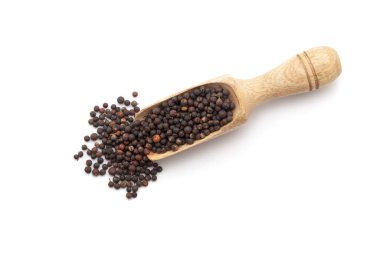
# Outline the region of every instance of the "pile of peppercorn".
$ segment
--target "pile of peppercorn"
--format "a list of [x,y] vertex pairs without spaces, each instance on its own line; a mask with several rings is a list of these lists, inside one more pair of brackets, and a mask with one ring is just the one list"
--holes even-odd
[[[140,111],[137,102],[126,100],[121,96],[116,99],[119,105],[113,104],[109,107],[105,102],[102,107],[96,106],[90,113],[89,124],[96,128],[96,132],[84,137],[85,142],[94,141],[94,147],[83,145],[81,150],[73,157],[78,160],[84,156],[84,150],[91,159],[86,160],[85,172],[97,176],[104,176],[107,172],[111,177],[108,186],[115,189],[126,188],[126,195],[128,199],[137,197],[137,191],[142,186],[147,186],[150,181],[157,181],[157,173],[162,172],[162,167],[150,160],[147,156],[150,152],[163,153],[169,150],[176,151],[182,145],[186,144],[190,145],[224,126],[232,121],[235,105],[231,99],[229,91],[220,87],[208,87],[202,86],[179,95],[161,103],[150,111],[142,121],[136,120],[134,115]],[[133,97],[137,97],[139,93],[133,92]]]
[[235,105],[230,98],[230,91],[221,87],[208,87],[202,86],[179,95],[161,103],[147,114],[142,123],[142,130],[144,135],[147,136],[147,142],[150,143],[149,148],[153,153],[164,153],[170,150],[177,151],[180,146],[186,144],[191,145],[196,141],[204,138],[213,132],[218,130],[225,125],[231,122],[233,118],[233,112]]

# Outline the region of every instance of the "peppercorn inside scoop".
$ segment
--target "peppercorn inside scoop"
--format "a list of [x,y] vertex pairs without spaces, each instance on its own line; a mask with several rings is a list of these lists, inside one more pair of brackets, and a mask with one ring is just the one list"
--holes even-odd
[[164,153],[168,151],[177,151],[180,146],[186,144],[190,145],[199,140],[203,139],[211,133],[219,130],[233,120],[233,112],[235,105],[228,90],[219,86],[213,87],[201,86],[171,98],[159,104],[151,109],[145,116],[142,122],[144,132],[148,134],[147,142],[151,144],[151,151],[155,153]]

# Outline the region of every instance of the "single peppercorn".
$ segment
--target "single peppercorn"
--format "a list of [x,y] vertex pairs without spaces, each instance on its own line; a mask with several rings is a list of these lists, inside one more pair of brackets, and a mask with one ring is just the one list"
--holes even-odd
[[98,138],[98,134],[94,133],[93,132],[90,136],[91,140],[96,141]]
[[95,176],[98,176],[99,174],[99,170],[95,168],[95,169],[92,170],[92,174]]
[[134,91],[133,93],[132,91],[132,95],[133,97],[137,97],[138,96],[138,92]]
[[155,134],[152,139],[153,139],[154,144],[155,143],[158,143],[161,139],[160,135],[156,134]]
[[84,170],[85,172],[89,174],[90,172],[91,174],[91,167],[87,166],[86,166]]
[[124,97],[120,96],[117,98],[117,102],[120,104],[123,104],[125,100]]

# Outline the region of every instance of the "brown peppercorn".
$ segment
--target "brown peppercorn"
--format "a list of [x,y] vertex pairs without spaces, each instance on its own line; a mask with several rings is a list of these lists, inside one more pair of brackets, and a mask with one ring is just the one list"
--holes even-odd
[[160,142],[161,138],[160,135],[156,134],[152,137],[153,141],[153,142],[157,143]]
[[114,176],[116,173],[116,168],[115,167],[111,167],[108,171],[108,173],[112,176]]
[[95,176],[98,176],[99,174],[99,169],[96,168],[92,170],[92,174]]
[[138,96],[138,92],[134,91],[133,93],[132,91],[132,95],[133,97],[137,97]]
[[91,167],[87,166],[86,166],[84,170],[85,172],[89,174],[90,172],[91,174]]
[[170,110],[169,114],[171,117],[175,117],[177,114],[176,110]]
[[98,139],[98,135],[96,133],[92,133],[90,137],[92,139],[90,140],[96,141]]

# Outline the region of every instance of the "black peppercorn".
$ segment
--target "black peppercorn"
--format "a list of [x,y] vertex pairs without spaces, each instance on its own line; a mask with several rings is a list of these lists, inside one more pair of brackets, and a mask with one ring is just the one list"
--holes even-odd
[[92,173],[94,176],[98,176],[99,174],[99,170],[98,169],[94,169],[93,168]]
[[[233,120],[233,110],[235,106],[230,97],[230,92],[222,87],[214,87],[202,86],[166,100],[154,107],[141,121],[135,120],[134,115],[141,110],[135,100],[131,102],[123,97],[118,97],[117,102],[120,107],[113,104],[109,107],[108,103],[103,103],[103,107],[95,106],[90,114],[89,124],[96,128],[95,133],[84,137],[85,141],[97,141],[92,149],[83,144],[82,148],[92,159],[96,159],[93,165],[91,160],[87,160],[85,172],[95,175],[105,175],[107,170],[112,179],[108,184],[115,189],[127,188],[127,198],[133,198],[137,196],[137,191],[140,186],[147,186],[150,180],[157,181],[157,173],[162,172],[162,167],[148,159],[148,155],[153,152],[164,153],[170,150],[176,152],[184,144],[192,144],[196,141],[204,138],[213,132],[218,130]],[[74,158],[79,158],[84,155],[81,150]],[[133,92],[131,96],[138,97],[137,93]],[[132,105],[132,109],[126,107]]]
[[117,102],[120,104],[123,104],[125,100],[124,97],[120,96],[117,98]]
[[90,172],[91,174],[91,169],[92,171],[91,167],[87,166],[88,167],[85,167],[84,171],[89,174]]
[[92,139],[90,140],[96,141],[98,139],[98,135],[96,133],[92,133],[90,137]]

